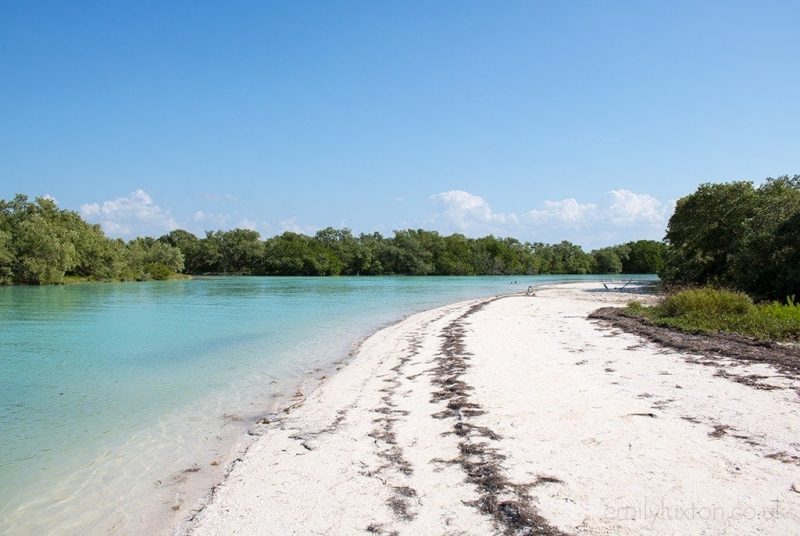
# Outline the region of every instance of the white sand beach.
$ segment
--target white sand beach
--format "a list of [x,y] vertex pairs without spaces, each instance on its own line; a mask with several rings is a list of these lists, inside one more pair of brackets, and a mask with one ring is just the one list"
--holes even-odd
[[[251,430],[260,437],[231,465],[227,476],[177,531],[193,535],[343,534],[475,534],[800,534],[800,380],[767,364],[741,364],[728,359],[702,359],[657,345],[586,317],[597,308],[649,297],[625,292],[606,292],[598,282],[538,288],[533,297],[511,296],[460,303],[417,314],[370,336],[362,343],[348,365],[280,415]],[[736,381],[742,377],[758,378],[757,382]]]

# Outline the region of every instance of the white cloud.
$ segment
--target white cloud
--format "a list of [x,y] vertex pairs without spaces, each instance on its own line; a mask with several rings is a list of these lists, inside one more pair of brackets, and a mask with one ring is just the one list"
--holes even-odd
[[203,198],[207,201],[215,202],[220,201],[238,202],[238,197],[232,194],[227,193],[223,194],[219,194],[207,192],[203,194]]
[[572,224],[577,224],[595,215],[597,211],[597,205],[592,203],[583,204],[572,198],[556,201],[544,201],[541,208],[531,210],[525,214],[525,218],[531,222],[538,223],[558,222]]
[[454,190],[437,194],[431,197],[439,209],[432,221],[446,232],[456,231],[475,236],[486,234],[503,234],[526,240],[550,242],[569,240],[588,247],[597,247],[637,239],[662,239],[668,218],[674,208],[674,202],[663,202],[650,195],[619,189],[608,191],[598,202],[583,202],[573,198],[558,200],[545,200],[536,207],[519,215],[513,213],[495,212],[486,200],[481,197],[462,190]]
[[[298,223],[295,217],[288,218],[277,224],[255,218],[250,214],[239,211],[216,212],[207,208],[187,212],[184,217],[177,218],[168,210],[157,205],[147,192],[138,188],[128,196],[97,203],[88,203],[80,206],[80,214],[87,221],[101,224],[107,235],[129,239],[139,236],[159,236],[177,228],[182,228],[199,236],[204,236],[205,231],[228,230],[235,228],[254,230],[264,234],[271,230],[288,231],[312,235],[319,229],[315,226]],[[234,201],[236,197],[226,194],[215,198],[222,200]],[[203,194],[207,197],[213,194]]]
[[601,223],[607,226],[630,226],[646,224],[664,224],[672,211],[672,203],[664,203],[649,194],[639,194],[623,189],[608,191],[598,203],[581,203],[574,198],[570,198],[558,201],[544,201],[540,207],[527,212],[525,216],[530,223],[541,224],[550,224],[557,223],[579,227],[588,223],[595,224]]
[[152,198],[142,189],[137,189],[128,196],[99,203],[92,203],[81,205],[80,214],[88,221],[101,224],[106,233],[112,236],[126,237],[148,235],[159,235],[174,229],[178,228],[178,224],[169,211],[162,208],[153,202]]
[[223,229],[228,227],[228,223],[232,218],[231,214],[225,213],[208,212],[201,210],[197,210],[192,217],[193,222],[204,225],[206,228],[211,227]]
[[606,206],[606,213],[609,221],[621,225],[641,223],[661,223],[665,218],[665,211],[666,205],[654,197],[647,194],[639,194],[622,189],[609,191],[605,196]]
[[288,231],[300,234],[313,235],[320,229],[318,227],[311,225],[305,225],[297,223],[296,217],[292,216],[292,217],[279,221],[278,227],[281,233]]
[[518,223],[518,217],[514,214],[507,214],[494,212],[486,201],[481,197],[462,190],[453,190],[433,195],[431,198],[437,205],[443,209],[439,217],[461,232],[469,232],[475,229],[509,225],[514,225]]
[[187,222],[186,228],[198,236],[202,236],[206,230],[228,230],[236,228],[252,230],[265,234],[272,226],[266,221],[260,221],[235,212],[233,213],[223,213],[209,212],[202,210],[198,210],[193,213],[190,221]]
[[254,230],[258,230],[258,223],[254,220],[245,218],[240,221],[239,222],[236,227],[241,229]]

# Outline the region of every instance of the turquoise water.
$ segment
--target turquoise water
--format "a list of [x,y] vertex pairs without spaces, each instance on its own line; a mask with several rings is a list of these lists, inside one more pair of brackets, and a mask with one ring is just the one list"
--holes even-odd
[[270,411],[304,381],[320,375],[347,354],[360,337],[406,314],[463,299],[524,290],[529,285],[591,277],[510,277],[200,278],[184,281],[0,288],[0,533],[27,534],[137,533],[143,530],[169,532],[169,524],[182,514],[218,476],[250,422]]

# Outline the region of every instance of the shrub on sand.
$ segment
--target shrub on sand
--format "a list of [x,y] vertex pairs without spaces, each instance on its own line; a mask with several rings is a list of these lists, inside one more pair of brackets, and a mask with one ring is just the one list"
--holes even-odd
[[669,296],[665,299],[662,305],[664,314],[671,316],[683,316],[692,314],[713,315],[740,315],[750,313],[754,306],[751,298],[744,293],[721,289],[705,288],[685,290]]
[[800,306],[791,296],[784,305],[778,302],[754,304],[748,296],[742,293],[710,288],[700,288],[677,292],[668,296],[659,306],[645,307],[637,302],[629,303],[627,309],[628,314],[648,319],[655,324],[694,333],[734,333],[762,340],[785,341],[800,341]]

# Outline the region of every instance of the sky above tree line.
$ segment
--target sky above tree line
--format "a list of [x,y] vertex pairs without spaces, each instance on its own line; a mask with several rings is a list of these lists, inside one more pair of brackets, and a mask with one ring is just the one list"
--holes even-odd
[[310,233],[327,226],[390,234],[394,228],[423,228],[478,236],[491,233],[544,242],[566,239],[590,248],[642,238],[661,239],[675,200],[703,183],[800,173],[800,40],[800,2],[780,2],[188,2],[70,3],[19,1],[0,4],[0,197],[47,194],[115,236],[159,235],[178,227],[200,234],[209,229],[252,228],[268,236],[288,230]]

